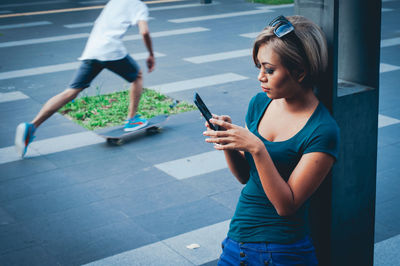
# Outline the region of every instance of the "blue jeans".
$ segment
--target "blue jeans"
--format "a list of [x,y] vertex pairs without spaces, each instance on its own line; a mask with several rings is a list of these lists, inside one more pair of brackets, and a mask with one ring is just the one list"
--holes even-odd
[[303,239],[291,244],[259,243],[239,243],[227,237],[222,243],[222,247],[223,251],[218,262],[218,266],[223,266],[230,265],[234,266],[243,265],[253,266],[264,265],[276,266],[293,265],[302,265],[306,266],[313,265],[318,265],[314,247],[309,236],[307,236]]

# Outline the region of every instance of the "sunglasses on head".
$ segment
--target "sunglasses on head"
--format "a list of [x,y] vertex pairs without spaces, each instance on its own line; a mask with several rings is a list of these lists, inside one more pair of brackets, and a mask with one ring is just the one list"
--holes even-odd
[[286,35],[293,31],[294,31],[294,27],[291,23],[291,22],[286,19],[282,14],[271,21],[268,25],[275,28],[274,29],[273,32],[279,38],[281,38]]

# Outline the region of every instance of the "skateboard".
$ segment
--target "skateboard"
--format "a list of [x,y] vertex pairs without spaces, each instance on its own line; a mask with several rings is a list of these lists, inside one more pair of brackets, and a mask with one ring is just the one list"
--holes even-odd
[[134,131],[124,131],[123,125],[102,129],[95,131],[98,135],[106,139],[107,143],[115,145],[121,145],[125,141],[139,134],[144,133],[154,133],[161,132],[161,125],[168,119],[168,115],[158,115],[148,120],[148,125],[144,127]]

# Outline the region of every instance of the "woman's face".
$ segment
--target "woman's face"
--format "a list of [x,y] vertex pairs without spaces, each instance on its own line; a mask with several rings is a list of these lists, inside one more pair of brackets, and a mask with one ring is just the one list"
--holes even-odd
[[282,65],[279,57],[277,53],[275,53],[273,49],[269,48],[268,45],[262,45],[259,49],[257,57],[258,61],[260,65],[260,72],[257,79],[261,82],[261,88],[267,95],[270,99],[290,98],[294,97],[301,89],[299,82],[293,78],[289,71]]

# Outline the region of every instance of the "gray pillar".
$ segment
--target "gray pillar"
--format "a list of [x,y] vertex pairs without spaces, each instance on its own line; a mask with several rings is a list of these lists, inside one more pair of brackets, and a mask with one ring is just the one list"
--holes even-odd
[[327,86],[319,89],[320,98],[331,111],[339,125],[341,132],[340,156],[332,171],[313,198],[310,212],[312,227],[312,233],[316,246],[320,265],[373,265],[376,175],[378,113],[381,6],[381,0],[295,0],[295,13],[309,18],[321,26],[327,37],[329,49],[330,66],[326,76]]

